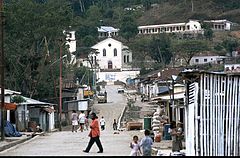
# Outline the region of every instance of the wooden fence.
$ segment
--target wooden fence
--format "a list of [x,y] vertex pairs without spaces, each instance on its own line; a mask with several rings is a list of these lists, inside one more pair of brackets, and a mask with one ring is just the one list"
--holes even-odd
[[194,72],[189,73],[183,73],[185,78],[187,88],[186,96],[185,121],[186,151],[186,155],[205,156],[238,156],[240,153],[240,147],[239,143],[240,139],[239,135],[240,133],[240,123],[239,119],[240,115],[240,74],[224,74],[220,73]]

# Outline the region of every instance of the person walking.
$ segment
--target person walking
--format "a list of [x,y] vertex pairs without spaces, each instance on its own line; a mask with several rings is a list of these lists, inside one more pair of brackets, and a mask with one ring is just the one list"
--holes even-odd
[[78,120],[78,115],[75,110],[72,110],[72,132],[77,132]]
[[105,120],[103,116],[102,117],[100,120],[101,131],[102,130],[106,129],[105,128]]
[[81,113],[79,115],[79,122],[80,126],[79,129],[82,133],[83,132],[84,126],[86,120],[84,119],[86,118],[84,112],[85,111],[81,111]]
[[132,149],[130,155],[131,156],[139,156],[143,153],[141,153],[140,145],[138,141],[138,136],[134,135],[136,136],[133,136],[133,139],[131,143],[130,144],[130,148]]
[[117,130],[117,124],[116,119],[114,119],[113,124],[113,130]]
[[98,118],[95,113],[92,113],[91,116],[92,121],[90,125],[90,129],[91,129],[88,136],[90,137],[90,141],[89,141],[88,145],[85,150],[82,151],[87,153],[89,152],[91,148],[95,141],[97,145],[99,149],[100,150],[96,153],[103,153],[103,148],[101,142],[99,138],[100,138],[100,132]]
[[140,146],[142,147],[143,155],[144,156],[151,156],[153,141],[151,137],[150,136],[150,132],[147,128],[144,132],[145,135],[144,138],[141,139]]

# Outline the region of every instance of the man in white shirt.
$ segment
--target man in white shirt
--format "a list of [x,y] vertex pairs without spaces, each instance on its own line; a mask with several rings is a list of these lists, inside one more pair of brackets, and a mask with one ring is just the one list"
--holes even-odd
[[102,117],[100,120],[101,131],[102,130],[106,129],[105,128],[105,120],[103,116]]

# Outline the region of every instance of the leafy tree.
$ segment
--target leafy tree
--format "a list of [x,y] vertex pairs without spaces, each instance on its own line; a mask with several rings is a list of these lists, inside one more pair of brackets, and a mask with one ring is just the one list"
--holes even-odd
[[232,51],[236,50],[236,48],[237,48],[239,44],[237,40],[235,39],[225,39],[222,43],[223,47],[231,54]]
[[[37,98],[44,98],[54,96],[54,88],[51,88],[53,81],[57,79],[58,73],[54,71],[50,72],[49,64],[59,58],[59,50],[58,39],[63,36],[63,31],[71,24],[71,9],[66,0],[49,0],[44,3],[40,3],[32,0],[12,0],[5,4],[6,18],[5,36],[6,42],[5,41],[6,63],[6,81],[7,87],[19,91],[24,95]],[[56,65],[52,66],[56,68]],[[64,49],[63,50],[63,56],[64,54]]]
[[88,67],[82,66],[78,68],[77,68],[75,72],[75,76],[79,79],[79,83],[82,85],[92,85],[93,75],[93,71],[91,71]]
[[151,57],[159,63],[163,63],[163,67],[164,66],[170,62],[172,55],[171,50],[170,52],[171,42],[169,36],[166,34],[161,34],[157,37],[153,37],[153,39],[152,39],[149,47],[150,49],[150,53]]
[[83,39],[83,45],[87,47],[89,47],[93,46],[96,42],[96,38],[90,35],[89,36],[85,36]]
[[209,24],[203,23],[202,26],[204,30],[204,35],[206,39],[211,40],[212,40],[213,36],[213,31],[210,26]]
[[23,97],[19,95],[16,95],[11,98],[11,102],[17,103],[21,103],[26,101]]
[[143,6],[145,9],[145,10],[149,10],[151,7],[151,1],[149,0],[142,0]]
[[141,38],[136,38],[133,42],[128,44],[130,44],[129,47],[133,52],[133,63],[132,61],[133,67],[138,67],[142,68],[145,67],[145,62],[147,58],[148,57],[150,56],[149,53],[150,39],[147,37],[139,37]]
[[128,15],[126,15],[122,18],[121,22],[120,31],[119,30],[119,35],[126,39],[128,41],[131,39],[129,38],[133,38],[138,34],[138,30],[137,26],[138,28],[137,24],[132,16]]
[[197,53],[202,51],[206,51],[209,50],[207,43],[203,41],[197,40],[185,40],[181,41],[177,42],[179,43],[174,44],[172,48],[173,50],[176,54],[177,55],[184,59],[187,64],[189,65],[189,63],[192,57]]

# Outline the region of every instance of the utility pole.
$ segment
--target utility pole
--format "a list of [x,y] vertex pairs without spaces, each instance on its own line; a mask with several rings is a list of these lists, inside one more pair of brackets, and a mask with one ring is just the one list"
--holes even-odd
[[3,42],[3,0],[0,0],[0,61],[1,59],[0,66],[0,70],[1,74],[0,72],[1,80],[1,140],[3,141],[5,138],[4,128],[5,112],[4,105],[5,101],[4,99],[5,95],[4,92],[5,88],[4,83],[4,59]]
[[64,42],[60,41],[61,42],[60,45],[60,57],[59,72],[60,70],[59,77],[59,130],[62,131],[62,124],[61,126],[62,122],[61,120],[62,110],[62,46],[63,44],[62,43]]

